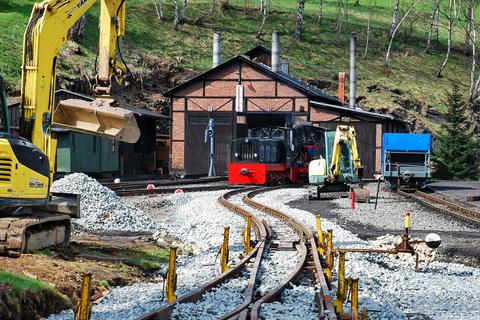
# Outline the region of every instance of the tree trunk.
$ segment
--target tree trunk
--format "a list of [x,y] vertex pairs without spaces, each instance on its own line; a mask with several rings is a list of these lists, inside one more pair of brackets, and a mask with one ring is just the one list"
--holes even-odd
[[376,6],[376,0],[374,0],[373,7],[372,6],[370,2],[368,7],[369,11],[367,26],[366,37],[365,49],[364,56],[363,58],[366,59],[368,52],[369,42],[370,36],[371,22],[374,10],[375,10]]
[[455,5],[455,0],[449,0],[449,9],[447,18],[448,22],[447,29],[448,34],[447,41],[447,50],[444,61],[437,72],[437,77],[442,77],[442,73],[448,62],[449,56],[451,51],[452,33],[454,14],[453,10]]
[[256,35],[256,38],[260,38],[263,32],[263,29],[266,22],[268,18],[268,5],[267,0],[261,0],[261,7],[263,8],[262,15],[262,21],[259,29]]
[[426,53],[430,49],[432,40],[432,35],[435,40],[438,40],[438,26],[439,6],[439,1],[441,0],[434,0],[432,9],[432,13],[430,18],[430,22],[429,29],[427,36],[427,42],[425,50]]
[[156,11],[158,20],[161,21],[163,21],[164,17],[163,10],[163,0],[154,0],[154,4]]
[[84,14],[70,29],[68,32],[68,39],[74,41],[78,43],[83,37],[85,32],[86,20],[86,18]]
[[180,0],[173,0],[174,4],[174,20],[173,24],[174,30],[178,31],[178,25],[180,21],[179,20],[179,6],[178,1]]
[[319,15],[317,20],[317,24],[320,25],[323,17],[323,0],[320,0],[319,3]]
[[[472,24],[471,23],[472,30],[471,28],[472,38],[472,63],[470,77],[469,101],[472,102],[474,101],[476,96],[477,96],[478,88],[474,82],[474,80],[476,69],[476,33],[474,21],[474,13],[473,9],[470,13],[471,20]],[[480,81],[480,77],[479,75],[479,79]],[[477,82],[478,84],[478,79]]]
[[343,25],[347,20],[347,6],[348,0],[338,0],[337,5],[338,10],[337,13],[337,22],[335,30],[339,34],[341,33],[343,29]]
[[200,24],[212,14],[215,8],[216,4],[216,0],[211,0],[209,9],[205,15],[201,16],[200,17],[196,19],[195,24]]
[[405,19],[415,7],[421,0],[416,0],[410,7],[400,21],[396,26],[394,29],[390,38],[390,40],[385,59],[385,67],[388,67],[389,65],[390,54],[393,41],[397,31],[400,26]]
[[469,2],[467,18],[466,30],[465,39],[465,52],[466,56],[469,56],[472,50],[471,45],[470,47],[471,38],[472,28],[474,21],[474,15],[471,13],[475,11],[475,0],[470,0]]
[[188,2],[187,0],[183,0],[182,2],[182,6],[179,18],[179,22],[180,24],[184,24],[185,23],[187,19],[186,17],[186,13]]
[[392,20],[390,28],[390,38],[392,38],[392,36],[397,26],[398,19],[399,13],[400,0],[394,0],[394,6],[392,10]]
[[295,41],[299,41],[301,40],[301,36],[303,25],[304,13],[305,1],[307,0],[299,0],[298,5],[296,21],[294,33],[294,39]]

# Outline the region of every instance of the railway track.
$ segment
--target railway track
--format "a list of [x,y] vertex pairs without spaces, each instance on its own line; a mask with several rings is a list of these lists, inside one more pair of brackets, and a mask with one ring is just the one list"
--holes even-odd
[[422,191],[416,190],[412,192],[406,192],[401,190],[397,190],[397,193],[403,196],[414,200],[434,210],[459,218],[464,221],[478,225],[480,225],[480,212],[475,210],[469,209],[435,195],[427,193]]
[[[219,198],[219,202],[228,209],[246,219],[251,218],[255,234],[253,243],[254,247],[244,258],[233,267],[216,278],[202,285],[188,294],[179,297],[176,301],[139,318],[139,320],[169,319],[178,304],[199,302],[212,289],[231,280],[236,277],[248,277],[247,285],[243,292],[243,302],[232,308],[217,318],[222,319],[260,319],[262,307],[269,303],[280,299],[285,290],[302,278],[309,277],[311,281],[310,285],[315,285],[315,302],[319,319],[337,319],[333,306],[333,299],[330,293],[317,252],[316,242],[311,231],[300,222],[284,213],[261,204],[253,200],[255,195],[272,190],[272,188],[257,188],[253,187],[229,191]],[[272,255],[282,255],[281,251],[288,251],[290,255],[295,255],[294,263],[288,266],[288,274],[283,274],[275,279],[269,279],[270,285],[263,291],[259,289],[263,282],[267,282],[266,277],[275,277],[275,272],[265,266]],[[242,196],[243,192],[248,194]]]

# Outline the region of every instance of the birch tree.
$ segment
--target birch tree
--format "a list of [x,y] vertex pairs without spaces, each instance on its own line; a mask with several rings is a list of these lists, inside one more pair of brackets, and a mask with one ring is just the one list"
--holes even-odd
[[409,8],[406,12],[405,14],[393,30],[392,34],[390,37],[389,45],[386,53],[385,60],[385,66],[388,67],[389,65],[390,55],[393,41],[396,34],[399,28],[403,22],[410,13],[417,5],[421,0],[415,0],[415,1]]
[[157,17],[159,21],[163,21],[164,17],[163,8],[163,0],[153,0],[156,12],[157,13]]
[[200,24],[206,19],[208,19],[215,9],[216,5],[216,0],[211,0],[209,8],[205,15],[203,15],[196,19],[195,24]]
[[304,13],[305,1],[307,0],[299,0],[298,4],[296,20],[295,28],[293,37],[295,41],[300,41],[301,39],[301,35],[303,27]]
[[373,4],[372,1],[369,1],[368,8],[368,13],[369,11],[368,18],[366,35],[365,49],[363,58],[366,59],[368,52],[369,43],[370,37],[371,22],[376,6],[376,0],[373,0]]
[[179,17],[179,22],[180,24],[184,24],[187,20],[186,16],[186,12],[188,3],[188,0],[183,0],[182,2],[182,6]]
[[433,3],[432,9],[432,13],[430,17],[430,21],[429,28],[427,36],[427,42],[425,50],[427,53],[431,46],[432,38],[433,36],[433,40],[438,41],[438,26],[439,10],[440,0],[434,0]]
[[337,34],[340,34],[343,30],[343,26],[347,21],[347,17],[348,1],[346,0],[338,0],[337,3],[337,22],[335,30],[336,30]]
[[323,17],[323,0],[320,0],[319,3],[319,13],[317,21],[317,24],[320,25]]
[[448,22],[447,25],[447,49],[444,60],[437,72],[437,77],[442,77],[442,73],[448,62],[450,55],[451,51],[452,37],[452,33],[455,22],[457,21],[459,16],[459,12],[457,9],[457,5],[456,0],[449,0],[448,10],[446,13],[439,11],[444,15]]
[[262,14],[262,21],[259,29],[256,35],[256,38],[260,38],[263,32],[263,29],[266,22],[268,18],[269,11],[268,10],[269,5],[268,0],[261,0]]
[[466,20],[465,37],[465,53],[468,57],[469,56],[472,50],[471,46],[470,45],[472,35],[474,20],[474,13],[476,8],[475,1],[476,0],[470,0],[468,3]]
[[389,35],[391,39],[393,34],[396,28],[397,28],[398,18],[399,16],[400,0],[394,0],[394,4],[392,10],[392,20],[390,28],[390,31]]
[[180,22],[179,4],[178,1],[180,0],[173,0],[174,6],[174,20],[173,24],[174,30],[178,31],[178,25]]

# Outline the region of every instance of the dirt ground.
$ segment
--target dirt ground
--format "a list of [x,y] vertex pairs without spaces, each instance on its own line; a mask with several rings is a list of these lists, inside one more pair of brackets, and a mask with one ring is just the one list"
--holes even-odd
[[[436,261],[453,262],[475,267],[480,267],[480,232],[470,232],[452,231],[450,232],[443,231],[438,232],[442,238],[442,244],[437,250]],[[361,239],[368,240],[372,240],[384,235],[389,234],[401,236],[403,230],[391,230],[365,223],[359,223],[348,219],[348,216],[333,212],[331,210],[335,208],[335,204],[328,200],[312,201],[302,199],[288,203],[289,206],[313,212],[317,212],[321,210],[323,218],[333,221],[345,229],[358,235]],[[416,231],[410,235],[413,237],[424,239],[427,234],[436,231],[432,230],[430,231]]]
[[148,236],[136,235],[108,235],[106,236],[78,236],[73,238],[70,247],[60,247],[42,250],[34,254],[24,254],[19,258],[0,257],[0,270],[33,278],[49,283],[69,298],[75,304],[79,295],[83,273],[90,272],[93,276],[92,283],[95,293],[103,292],[111,286],[122,286],[142,281],[153,281],[152,276],[156,269],[150,264],[141,262],[139,257],[144,257],[146,252],[157,252],[162,249],[153,242],[148,240]]

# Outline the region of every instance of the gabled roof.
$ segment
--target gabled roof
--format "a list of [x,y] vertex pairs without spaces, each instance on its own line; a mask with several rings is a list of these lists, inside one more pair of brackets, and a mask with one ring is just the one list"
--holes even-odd
[[310,102],[313,107],[320,107],[344,112],[349,113],[371,117],[385,120],[389,120],[406,123],[404,120],[397,118],[392,115],[373,112],[367,111],[360,108],[350,108],[346,106],[342,106],[329,104],[315,101]]
[[165,92],[163,96],[171,97],[178,91],[188,86],[198,80],[200,80],[220,70],[225,67],[234,63],[243,62],[267,75],[273,79],[281,81],[306,94],[311,99],[326,102],[335,105],[342,105],[342,103],[335,97],[329,95],[314,86],[308,84],[288,74],[281,72],[273,72],[270,67],[258,62],[249,59],[243,55],[238,55],[227,61],[198,75],[175,87]]
[[257,53],[264,53],[270,55],[271,55],[271,50],[268,49],[261,45],[259,45],[245,52],[244,55],[248,56],[249,57],[256,54]]

